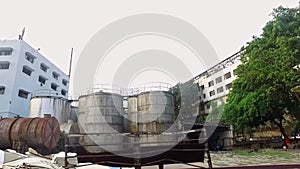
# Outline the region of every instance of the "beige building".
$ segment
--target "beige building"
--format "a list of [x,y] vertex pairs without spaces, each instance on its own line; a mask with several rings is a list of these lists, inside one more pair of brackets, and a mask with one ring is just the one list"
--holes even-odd
[[236,78],[235,71],[238,65],[241,63],[240,58],[240,52],[238,52],[233,55],[220,62],[194,78],[196,82],[199,86],[201,90],[199,94],[202,102],[204,103],[204,111],[207,115],[211,110],[211,108],[209,103],[214,101],[217,102],[217,105],[221,105],[221,104],[226,102],[226,99],[229,92],[232,87],[232,83]]

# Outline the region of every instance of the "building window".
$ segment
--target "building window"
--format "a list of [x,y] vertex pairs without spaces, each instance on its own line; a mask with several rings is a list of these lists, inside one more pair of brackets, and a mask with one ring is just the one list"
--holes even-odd
[[226,90],[230,90],[232,87],[232,83],[230,83],[226,85],[225,88]]
[[206,97],[206,94],[203,94],[203,99],[207,98]]
[[229,72],[224,75],[224,79],[228,79],[231,78],[231,72]]
[[22,98],[27,99],[29,94],[29,92],[24,90],[20,89],[18,93],[18,96]]
[[210,109],[210,105],[208,103],[206,106],[207,109]]
[[31,74],[34,70],[31,68],[27,66],[23,66],[22,72],[28,75],[29,76],[31,76]]
[[214,81],[211,81],[208,83],[209,87],[210,87],[214,85]]
[[48,66],[43,63],[40,64],[40,69],[44,71],[44,72],[48,72],[46,71],[50,68]]
[[2,62],[0,62],[0,69],[9,69],[10,63],[11,62],[4,61]]
[[217,84],[221,82],[222,82],[222,76],[219,77],[215,79],[216,83]]
[[5,93],[5,87],[4,86],[0,86],[0,95],[4,95]]
[[233,75],[236,75],[236,69],[233,70]]
[[11,55],[13,50],[12,48],[8,47],[3,47],[5,48],[0,48],[0,56],[4,56]]
[[67,86],[68,82],[65,78],[64,80],[63,78],[62,83],[64,86]]
[[52,72],[52,75],[54,79],[58,80],[58,78],[60,75],[56,72]]
[[41,85],[46,83],[46,82],[48,79],[43,76],[39,76],[38,80],[41,84]]
[[52,88],[55,92],[57,89],[58,85],[54,83],[51,83],[51,90]]
[[62,89],[61,92],[62,95],[65,96],[66,96],[67,92],[66,90]]
[[210,96],[211,96],[215,95],[215,91],[213,90],[209,92]]
[[30,63],[34,63],[34,60],[37,58],[29,52],[26,52],[25,55],[25,59],[29,61]]
[[204,85],[200,85],[202,86],[198,86],[199,91],[200,90],[204,90]]
[[218,88],[217,89],[217,93],[220,93],[224,91],[223,86]]

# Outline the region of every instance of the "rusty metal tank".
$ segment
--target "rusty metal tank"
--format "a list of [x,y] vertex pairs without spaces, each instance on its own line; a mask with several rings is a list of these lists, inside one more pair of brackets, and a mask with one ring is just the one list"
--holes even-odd
[[33,96],[30,101],[30,107],[29,116],[30,118],[39,117],[43,117],[43,114],[49,114],[52,116],[56,117],[60,124],[65,123],[67,123],[68,119],[70,119],[71,115],[71,109],[70,104],[67,99],[55,96],[48,96],[36,95],[38,96]]
[[[80,133],[85,133],[88,135],[80,138],[80,143],[88,152],[92,153],[96,153],[108,151],[118,151],[122,149],[123,137],[120,133],[123,133],[123,117],[124,113],[123,104],[123,97],[119,94],[104,92],[95,92],[90,94],[79,96],[79,102],[78,121],[80,128]],[[91,145],[100,145],[102,146],[83,146],[86,145]],[[102,145],[104,144],[115,144],[113,145]]]
[[60,135],[59,123],[58,123],[57,119],[53,117],[48,116],[44,118],[8,118],[0,119],[0,148],[2,149],[11,148],[14,141],[15,142],[26,142],[28,146],[34,148],[40,153],[44,154],[48,153],[57,145]]
[[[173,142],[177,140],[176,136],[175,134],[171,135],[162,135],[162,133],[166,131],[173,124],[175,120],[174,101],[174,97],[171,93],[164,91],[150,91],[141,93],[134,97],[130,97],[128,100],[128,116],[130,121],[129,128],[131,133],[139,133],[140,137],[140,142],[146,146],[155,146],[167,144],[169,142]],[[146,144],[150,142],[153,144]]]

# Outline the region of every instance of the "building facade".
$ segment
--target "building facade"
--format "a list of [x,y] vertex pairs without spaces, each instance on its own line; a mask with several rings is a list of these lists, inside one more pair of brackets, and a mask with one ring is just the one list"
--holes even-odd
[[204,113],[207,114],[210,112],[210,102],[214,101],[219,105],[224,104],[226,101],[227,96],[229,92],[232,87],[232,83],[236,78],[235,71],[238,65],[241,64],[240,57],[240,52],[238,52],[222,61],[217,64],[206,71],[200,74],[194,78],[196,83],[198,83],[200,89],[199,96],[204,104]]
[[39,53],[38,51],[22,40],[0,40],[0,111],[0,117],[28,117],[30,106],[30,98],[37,94],[50,95],[48,96],[54,95],[57,97],[67,98],[68,96],[69,76],[67,75],[44,56]]

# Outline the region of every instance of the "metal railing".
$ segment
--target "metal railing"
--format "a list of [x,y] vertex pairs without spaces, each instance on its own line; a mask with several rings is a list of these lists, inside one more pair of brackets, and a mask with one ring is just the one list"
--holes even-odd
[[22,117],[20,115],[12,112],[0,112],[0,119],[5,117],[6,119],[6,117],[11,118],[17,118]]
[[56,91],[55,91],[48,89],[38,89],[40,90],[36,90],[32,92],[31,97],[46,96],[48,96],[52,97],[50,96],[57,97],[62,97],[62,95]]
[[144,92],[157,91],[171,91],[169,90],[173,87],[171,84],[164,82],[149,82],[137,87],[129,88],[131,87],[126,88],[115,85],[107,84],[97,84],[84,91],[82,91],[80,95],[87,95],[94,94],[100,92],[118,94],[124,96],[132,96],[137,95]]

